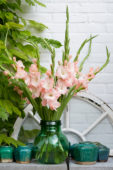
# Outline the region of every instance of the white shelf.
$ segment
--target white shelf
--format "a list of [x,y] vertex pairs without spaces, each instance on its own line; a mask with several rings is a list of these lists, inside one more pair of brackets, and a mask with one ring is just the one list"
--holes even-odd
[[[25,164],[9,163],[0,163],[0,170],[67,170],[67,167],[65,163],[57,165],[43,165],[35,163]],[[97,163],[94,165],[78,165],[73,162],[70,163],[70,170],[113,170],[113,158],[109,158],[108,162],[101,163]]]

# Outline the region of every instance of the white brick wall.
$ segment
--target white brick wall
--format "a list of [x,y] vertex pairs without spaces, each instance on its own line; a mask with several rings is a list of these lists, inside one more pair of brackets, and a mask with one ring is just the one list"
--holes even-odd
[[[70,6],[69,7],[70,15],[70,40],[71,38],[70,45],[71,49],[70,54],[75,55],[82,41],[86,38],[91,34],[93,35],[98,34],[99,36],[95,39],[93,41],[92,53],[85,66],[85,71],[91,66],[96,67],[102,65],[106,58],[106,53],[105,49],[106,45],[107,45],[111,54],[110,64],[106,67],[102,73],[95,78],[89,85],[89,91],[102,99],[106,102],[113,108],[113,0],[42,0],[47,6],[47,8],[43,8],[38,6],[30,8],[24,8],[25,15],[24,13],[25,18],[33,19],[37,21],[42,22],[50,28],[41,35],[43,36],[56,39],[63,43],[64,39],[65,21],[65,15],[66,5]],[[42,50],[41,62],[47,67],[50,60],[50,58],[47,51]],[[75,125],[81,128],[85,127],[87,124],[87,122],[83,124],[82,121],[82,116],[78,111],[79,115],[74,119],[81,120],[78,123],[74,122]],[[56,62],[60,59],[62,55],[61,56],[62,49],[57,50]],[[87,48],[85,48],[81,54],[80,62],[87,52]],[[109,130],[109,126],[108,129],[105,133],[107,134],[108,132],[112,134]],[[91,123],[92,118],[91,116],[87,118],[89,118]],[[102,129],[107,127],[102,125]],[[92,134],[94,138],[95,140],[95,134]],[[73,113],[72,117],[75,114]],[[100,134],[102,133],[97,132]],[[96,119],[96,114],[95,117]]]

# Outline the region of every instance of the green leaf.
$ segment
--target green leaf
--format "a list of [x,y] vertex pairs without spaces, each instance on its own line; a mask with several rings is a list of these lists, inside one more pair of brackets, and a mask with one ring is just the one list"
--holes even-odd
[[0,100],[0,104],[1,102],[3,107],[4,107],[8,114],[12,114],[13,110],[12,109],[12,103],[8,100]]
[[35,2],[39,5],[43,7],[46,7],[46,5],[36,0],[33,1]]
[[31,0],[25,0],[28,4],[34,6],[36,4]]
[[22,29],[24,26],[22,24],[18,24],[14,22],[6,22],[6,24],[5,24],[8,29],[13,29],[11,28],[18,29]]
[[21,116],[21,112],[16,106],[12,105],[13,112],[15,113],[19,116]]
[[1,11],[0,12],[0,17],[3,21],[5,18],[5,12]]
[[6,134],[0,134],[0,145],[12,145],[16,147],[20,145],[20,146],[24,146],[25,144],[19,141],[14,139],[14,138],[6,136]]
[[8,114],[5,109],[5,108],[2,107],[0,103],[0,117],[4,122],[4,120],[8,120]]
[[36,58],[36,50],[33,46],[28,44],[28,45],[23,46],[23,50],[25,54],[26,52],[26,55],[32,58]]
[[21,111],[12,103],[8,100],[5,100],[1,99],[0,102],[0,106],[3,107],[1,108],[5,110],[2,110],[8,114],[6,115],[11,114],[14,112],[16,115],[21,116]]
[[20,17],[21,21],[24,25],[25,27],[26,25],[26,20],[24,18]]
[[14,61],[9,59],[6,55],[2,54],[0,56],[0,64],[8,64],[9,65],[14,63]]
[[40,69],[41,73],[46,73],[47,70],[48,69],[40,65]]
[[24,40],[28,38],[30,35],[31,37],[31,33],[27,30],[22,31],[14,30],[12,32],[12,36],[14,40],[21,39],[19,40]]
[[46,41],[51,45],[56,48],[59,48],[63,45],[58,41],[53,39],[49,39],[45,38]]
[[16,1],[20,7],[21,4],[21,0],[16,0]]
[[0,42],[0,50],[3,49],[5,49],[6,48],[4,43],[1,39]]
[[33,20],[29,20],[30,27],[31,25],[34,29],[35,28],[40,32],[45,31],[43,30],[47,29],[49,28],[45,25],[41,23],[39,23]]
[[9,2],[9,4],[7,1],[7,6],[11,9],[15,11],[16,10],[22,11],[22,10],[19,5],[18,3],[13,3]]
[[0,24],[0,31],[2,31],[6,30],[7,27],[4,25]]
[[21,51],[15,49],[11,49],[9,50],[13,57],[14,56],[15,56],[26,61],[30,61],[29,60],[25,54]]
[[2,4],[6,4],[7,0],[0,0],[0,6]]
[[5,17],[9,20],[13,20],[14,16],[13,13],[9,12],[5,12]]

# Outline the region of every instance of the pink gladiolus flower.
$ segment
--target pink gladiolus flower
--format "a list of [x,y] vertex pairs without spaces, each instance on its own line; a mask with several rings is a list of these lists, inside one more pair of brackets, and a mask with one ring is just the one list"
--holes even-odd
[[47,70],[46,74],[49,78],[51,75],[51,70]]
[[64,81],[61,79],[60,78],[57,82],[56,90],[57,90],[59,94],[66,94],[68,90],[67,91],[67,86],[65,85],[65,81]]
[[56,75],[59,79],[60,78],[64,80],[68,78],[69,78],[69,74],[65,66],[60,65],[57,69]]
[[60,108],[60,104],[57,100],[53,102],[50,102],[48,103],[51,110],[55,110],[56,111],[59,106]]
[[70,74],[75,76],[76,75],[75,68],[75,64],[73,63],[68,62],[67,67],[67,69]]
[[75,63],[74,61],[75,73],[78,73],[79,71],[78,65],[77,67],[78,62],[76,61]]
[[16,62],[16,57],[13,57],[13,61]]
[[86,89],[87,87],[88,89],[88,81],[89,83],[87,76],[85,75],[81,75],[78,80],[78,83],[76,87],[77,90],[80,86]]
[[[95,77],[95,73],[98,72],[98,69],[94,70],[93,68],[90,68],[89,72],[87,74],[83,74],[79,71],[78,62],[79,61],[73,62],[71,62],[71,56],[69,56],[69,61],[65,60],[63,64],[61,63],[63,62],[58,62],[58,64],[59,64],[55,75],[52,75],[51,70],[47,70],[43,77],[41,73],[40,74],[40,69],[38,69],[37,64],[37,60],[35,59],[32,60],[33,62],[30,67],[29,70],[28,74],[24,69],[25,68],[21,60],[17,61],[16,60],[15,56],[13,59],[15,61],[16,65],[17,71],[14,77],[10,77],[13,78],[23,79],[30,91],[31,91],[33,99],[34,98],[38,98],[39,96],[42,100],[42,106],[46,106],[50,108],[52,110],[57,110],[58,107],[60,107],[60,103],[58,100],[61,95],[66,95],[71,87],[75,86],[75,91],[73,91],[74,95],[78,94],[77,93],[76,89],[77,90],[87,89],[89,81]],[[20,94],[21,96],[21,90],[20,92],[18,88],[17,90]],[[8,75],[8,72],[4,72],[4,74]],[[51,64],[50,67],[52,66]]]
[[42,106],[46,106],[47,104],[47,100],[43,99],[41,103],[42,103]]
[[28,75],[30,76],[30,81],[29,85],[36,87],[40,84],[40,72],[36,72],[33,74]]
[[25,68],[25,66],[24,66],[22,61],[20,60],[19,60],[15,62],[17,63],[16,64],[17,68]]
[[25,80],[26,85],[29,86],[30,86],[30,77],[31,76],[27,75],[24,80]]
[[88,79],[93,79],[95,77],[94,70],[93,68],[90,68],[88,75],[87,73]]
[[75,79],[76,79],[74,75],[70,74],[69,75],[68,79],[65,80],[65,85],[68,87],[72,87],[74,85],[75,81]]
[[37,59],[35,58],[31,60],[33,61],[32,62],[35,64],[37,63]]
[[6,69],[3,73],[5,74],[3,75],[7,75],[6,76],[10,74],[11,73],[7,70]]
[[45,106],[49,106],[51,110],[56,110],[60,105],[60,104],[57,100],[60,95],[61,94],[57,94],[59,93],[54,89],[52,89],[48,91],[43,95],[42,100],[42,105]]
[[53,78],[46,77],[45,79],[41,81],[41,85],[42,89],[43,92],[47,91],[53,88],[54,82]]
[[40,87],[29,86],[29,88],[32,93],[32,97],[35,98],[39,97],[40,95]]
[[27,75],[27,73],[24,69],[19,67],[18,69],[17,67],[17,73],[16,71],[15,78],[18,79],[25,79]]
[[53,101],[57,99],[59,95],[58,96],[58,92],[54,89],[52,89],[48,90],[44,95],[43,98],[48,101],[51,101],[49,100]]
[[38,73],[38,69],[36,64],[31,64],[30,68],[29,69],[29,73],[33,75],[34,73],[34,76],[37,71]]

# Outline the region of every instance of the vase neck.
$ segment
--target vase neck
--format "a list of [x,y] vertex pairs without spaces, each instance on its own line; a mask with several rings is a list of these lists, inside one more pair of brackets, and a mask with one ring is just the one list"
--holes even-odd
[[41,126],[41,130],[44,131],[53,132],[62,130],[61,129],[61,121],[60,120],[56,121],[47,121],[41,120],[40,124]]

